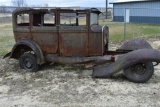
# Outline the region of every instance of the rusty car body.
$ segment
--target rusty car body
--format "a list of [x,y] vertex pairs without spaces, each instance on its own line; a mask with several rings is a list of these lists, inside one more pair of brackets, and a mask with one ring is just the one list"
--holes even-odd
[[27,70],[36,71],[38,70],[38,66],[46,62],[51,62],[67,64],[90,63],[95,63],[93,71],[93,77],[109,77],[119,71],[124,69],[124,73],[129,80],[135,82],[145,82],[149,80],[153,74],[154,70],[152,62],[160,63],[160,52],[152,48],[150,44],[144,40],[140,39],[133,40],[126,42],[118,49],[114,51],[108,51],[109,35],[109,28],[106,26],[99,26],[98,21],[99,14],[101,13],[98,9],[94,8],[83,10],[61,9],[34,9],[28,8],[26,9],[19,9],[14,11],[12,15],[13,21],[13,28],[14,36],[16,43],[13,47],[12,51],[4,56],[12,58],[19,59],[20,67]]

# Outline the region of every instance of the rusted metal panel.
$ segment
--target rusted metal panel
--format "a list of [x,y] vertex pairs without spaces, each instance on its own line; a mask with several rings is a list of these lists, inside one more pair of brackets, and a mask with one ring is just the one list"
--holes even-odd
[[52,54],[57,53],[58,47],[58,36],[56,27],[52,26],[54,27],[32,27],[31,30],[32,40],[35,41],[36,41],[36,42],[40,47],[44,53]]
[[19,31],[21,32],[14,32],[15,37],[14,35],[15,39],[16,42],[22,39],[31,39],[32,37],[30,33],[31,32],[23,32]]
[[[12,19],[16,21],[13,21],[14,25],[13,23],[13,30],[14,36],[16,43],[18,40],[25,39],[31,39],[31,34],[30,30],[31,30],[29,25],[27,26],[17,26],[17,19],[16,18]],[[16,16],[15,15],[15,17],[16,17]],[[15,24],[15,22],[16,22],[16,23]]]
[[97,33],[93,32],[95,33],[89,33],[89,56],[103,55],[102,50],[102,33]]
[[61,28],[59,30],[59,43],[60,55],[65,56],[88,56],[88,31],[86,27],[74,26],[76,27],[66,26],[61,26]]
[[84,57],[66,57],[52,54],[48,54],[46,55],[45,56],[45,60],[49,62],[53,62],[63,64],[78,64],[92,62],[95,60],[90,58]]
[[93,77],[108,77],[128,67],[138,63],[141,62],[156,62],[160,63],[160,51],[153,49],[137,49],[139,50],[132,51],[128,53],[123,55],[124,56],[119,57],[118,60],[113,63],[112,63],[108,65],[104,65],[97,67],[94,68],[93,73]]
[[[86,57],[70,57],[60,56],[56,54],[47,54],[44,56],[46,61],[49,62],[54,62],[62,64],[74,64],[89,63],[94,63],[96,65],[112,61],[113,59],[113,56],[111,55],[100,56]],[[117,57],[114,58],[115,60],[116,58]]]
[[92,24],[91,29],[89,32],[89,56],[103,55],[102,49],[103,50],[102,48],[104,48],[104,46],[102,46],[103,41],[102,40],[102,27],[97,25],[93,25]]

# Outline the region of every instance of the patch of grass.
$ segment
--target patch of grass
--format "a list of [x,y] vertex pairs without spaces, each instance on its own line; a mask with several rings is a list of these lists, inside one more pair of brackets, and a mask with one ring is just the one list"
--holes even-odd
[[0,55],[3,55],[11,51],[12,48],[15,42],[13,33],[12,28],[12,24],[11,19],[12,21],[11,15],[4,17],[2,16],[4,15],[1,15],[0,20]]
[[1,26],[0,27],[0,55],[3,55],[11,51],[12,48],[15,42],[13,32],[11,29],[12,29],[10,25],[10,27],[7,26],[7,27],[3,25]]
[[[136,38],[153,38],[159,36],[160,38],[160,25],[152,24],[143,24],[127,23],[126,26],[126,40],[128,40]],[[15,42],[13,33],[12,28],[11,18],[2,18],[0,17],[0,49],[0,55],[3,55],[10,51],[11,51],[12,48]],[[99,20],[101,26],[105,25],[109,27],[109,41],[112,42],[120,42],[124,41],[124,23],[116,22],[109,22],[105,20]],[[71,68],[67,68],[65,69],[69,69]]]
[[[160,25],[152,24],[139,24],[131,23],[127,23],[126,26],[126,40],[128,40],[136,38],[147,38],[160,36]],[[110,38],[109,36],[110,41],[115,42],[120,42],[124,40],[124,23],[118,22],[105,22],[100,20],[100,25],[105,25],[109,27],[109,32]]]
[[8,51],[4,49],[1,49],[0,51],[0,55],[2,55],[2,56],[8,53]]

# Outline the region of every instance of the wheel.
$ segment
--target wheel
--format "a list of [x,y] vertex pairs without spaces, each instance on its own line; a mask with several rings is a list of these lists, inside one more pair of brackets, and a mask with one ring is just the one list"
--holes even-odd
[[22,55],[21,56],[19,60],[19,62],[21,69],[29,70],[30,71],[35,71],[33,72],[38,71],[39,65],[37,63],[37,59],[35,55],[31,53],[25,53]]
[[127,78],[132,82],[140,83],[144,83],[148,81],[152,76],[154,72],[154,67],[152,63],[153,62],[146,62],[144,63],[139,63],[130,67],[129,67],[125,69],[124,68],[124,73]]

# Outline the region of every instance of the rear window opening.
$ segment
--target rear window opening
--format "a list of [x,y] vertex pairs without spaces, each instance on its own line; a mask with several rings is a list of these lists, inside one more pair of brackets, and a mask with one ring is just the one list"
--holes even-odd
[[29,26],[29,14],[21,14],[17,15],[17,25],[20,26]]

